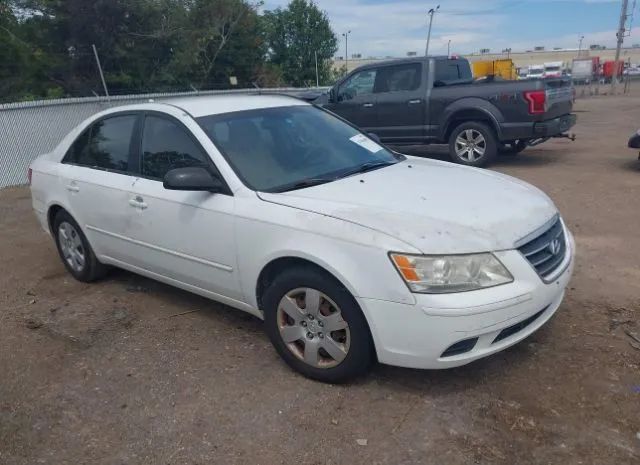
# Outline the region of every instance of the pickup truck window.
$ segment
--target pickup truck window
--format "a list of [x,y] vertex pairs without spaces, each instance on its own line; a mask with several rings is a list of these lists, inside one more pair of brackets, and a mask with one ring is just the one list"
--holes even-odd
[[436,72],[434,82],[438,82],[439,81],[445,84],[452,82],[463,80],[469,80],[472,78],[469,65],[462,65],[454,61],[453,62],[444,60],[436,62]]
[[377,69],[370,69],[361,71],[353,75],[340,85],[338,95],[338,101],[350,100],[359,95],[370,94],[374,93],[374,86],[376,81]]
[[421,75],[421,63],[412,63],[408,64],[380,68],[377,76],[374,93],[379,93],[405,91],[410,91],[418,89],[420,85]]

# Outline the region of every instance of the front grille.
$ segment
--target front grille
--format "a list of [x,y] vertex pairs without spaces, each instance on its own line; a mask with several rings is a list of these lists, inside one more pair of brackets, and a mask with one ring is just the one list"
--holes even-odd
[[567,245],[562,223],[558,217],[554,223],[548,229],[538,236],[523,245],[518,249],[532,265],[540,276],[544,279],[548,277],[554,273],[564,260],[567,252]]
[[546,308],[524,320],[509,327],[502,330],[496,337],[491,344],[494,344],[515,334],[521,331],[531,324],[537,319],[545,312],[547,308]]

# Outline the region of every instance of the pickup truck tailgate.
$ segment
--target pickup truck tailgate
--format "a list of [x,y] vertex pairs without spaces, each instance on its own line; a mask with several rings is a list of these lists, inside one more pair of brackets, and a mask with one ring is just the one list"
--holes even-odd
[[544,119],[552,119],[570,113],[572,109],[574,96],[573,87],[570,81],[565,79],[556,79],[558,80],[547,79],[545,83],[547,110],[544,115]]

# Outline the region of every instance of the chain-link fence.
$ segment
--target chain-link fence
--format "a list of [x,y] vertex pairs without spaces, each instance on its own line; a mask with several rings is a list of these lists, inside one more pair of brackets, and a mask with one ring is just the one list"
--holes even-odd
[[169,101],[174,98],[188,96],[226,94],[279,93],[302,97],[306,93],[326,92],[327,88],[278,88],[276,89],[252,89],[221,91],[209,91],[185,93],[133,95],[110,97],[75,98],[32,102],[25,102],[0,105],[0,188],[27,183],[27,171],[30,164],[40,154],[47,153],[54,149],[67,133],[84,120],[92,115],[108,108],[147,101],[151,99],[158,101]]

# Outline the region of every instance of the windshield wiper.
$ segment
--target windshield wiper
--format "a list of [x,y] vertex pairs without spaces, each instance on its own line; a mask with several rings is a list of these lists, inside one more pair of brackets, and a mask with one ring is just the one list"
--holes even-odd
[[354,169],[342,174],[339,178],[342,178],[370,171],[383,167],[395,164],[395,163],[387,161],[379,161],[375,162],[368,162],[361,165]]
[[275,190],[274,192],[281,193],[315,186],[328,183],[334,181],[336,178],[309,178],[292,184],[286,185],[282,187]]

